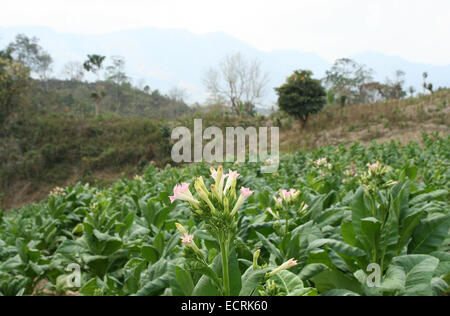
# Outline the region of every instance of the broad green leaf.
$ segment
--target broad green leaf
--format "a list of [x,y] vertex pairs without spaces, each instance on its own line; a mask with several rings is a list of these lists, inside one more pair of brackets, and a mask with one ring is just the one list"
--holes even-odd
[[413,254],[429,254],[439,249],[444,241],[448,237],[450,226],[450,215],[437,214],[433,214],[428,218],[422,221],[422,222],[415,230],[411,241],[408,248],[408,253]]
[[189,273],[177,265],[175,268],[176,277],[179,285],[183,292],[185,296],[191,296],[192,293],[194,289],[194,286],[190,273]]
[[409,296],[429,296],[433,295],[431,284],[435,271],[440,261],[434,257],[426,255],[408,255],[406,256],[397,257],[393,259],[392,264],[402,268],[406,274],[405,289],[404,295]]
[[332,290],[327,291],[324,293],[320,295],[322,296],[326,296],[330,297],[335,296],[343,297],[352,296],[360,296],[360,295],[356,293],[349,290],[341,289],[334,289]]
[[160,256],[158,251],[154,246],[150,245],[143,245],[141,249],[141,253],[142,257],[152,264],[156,263],[159,259],[159,255]]
[[318,274],[330,268],[323,264],[308,264],[310,265],[305,266],[300,273],[299,276],[302,281],[307,281]]
[[274,255],[278,260],[283,261],[284,258],[283,257],[279,249],[272,244],[268,239],[261,234],[257,232],[256,233],[259,239],[262,243],[264,247]]
[[293,292],[300,289],[303,289],[304,287],[302,280],[295,274],[287,270],[284,270],[279,272],[271,278],[270,279],[270,280],[275,282],[275,283],[282,291],[285,295],[288,295]]
[[365,256],[365,253],[362,249],[355,247],[350,246],[340,241],[335,240],[331,239],[320,239],[313,241],[309,246],[308,250],[310,251],[323,246],[326,245],[328,246],[337,252],[343,254],[350,256],[359,257]]
[[239,296],[252,296],[256,289],[265,279],[266,274],[272,270],[270,268],[253,270],[253,267],[249,267],[242,277],[242,288],[239,294]]

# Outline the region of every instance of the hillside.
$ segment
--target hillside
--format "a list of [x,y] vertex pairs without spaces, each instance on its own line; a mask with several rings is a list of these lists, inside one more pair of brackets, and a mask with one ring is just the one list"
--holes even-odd
[[[177,100],[164,95],[157,90],[149,91],[145,91],[137,88],[128,83],[120,85],[107,81],[98,83],[103,87],[106,94],[105,98],[101,101],[101,114],[108,115],[126,117],[136,117],[156,119],[172,119],[192,112],[183,100]],[[96,89],[97,84],[86,82],[53,79],[45,82],[40,80],[33,80],[30,90],[28,92],[28,100],[29,106],[35,110],[40,110],[46,112],[58,112],[73,115],[82,118],[86,118],[94,116],[94,102],[91,97],[91,93]]]
[[313,149],[325,145],[350,144],[357,141],[367,145],[373,141],[382,142],[393,140],[405,144],[412,141],[421,142],[423,133],[438,133],[442,135],[450,134],[450,90],[437,91],[433,96],[427,96],[370,104],[362,104],[348,105],[343,108],[337,107],[327,107],[320,113],[313,116],[304,129],[296,122],[291,119],[281,119],[281,147],[283,151],[294,151],[298,148],[307,149]]
[[[83,118],[76,113],[60,111],[55,114],[41,114],[24,118],[13,117],[0,131],[0,192],[2,192],[2,209],[9,209],[45,198],[50,190],[57,186],[72,185],[79,181],[108,185],[122,176],[131,177],[151,162],[161,167],[170,162],[170,134],[173,126],[184,126],[191,128],[193,117],[204,118],[205,126],[254,126],[275,125],[281,128],[281,150],[285,152],[306,151],[326,145],[350,144],[356,141],[367,144],[373,141],[382,142],[393,140],[406,144],[411,141],[421,142],[423,133],[438,133],[445,136],[450,134],[450,90],[443,90],[435,93],[432,98],[427,96],[383,103],[356,105],[343,107],[327,107],[319,114],[312,116],[304,130],[297,122],[281,113],[276,113],[266,117],[240,119],[225,114],[219,109],[208,109],[198,110],[192,117],[189,113],[172,121],[156,120],[145,118],[107,116],[98,118]],[[65,95],[64,88],[58,88],[57,96]],[[52,82],[49,87],[68,84],[61,82]],[[56,100],[48,104],[57,104]]]

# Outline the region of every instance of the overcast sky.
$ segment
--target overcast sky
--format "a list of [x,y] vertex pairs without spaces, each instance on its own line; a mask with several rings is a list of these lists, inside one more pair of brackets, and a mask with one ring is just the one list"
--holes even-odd
[[390,55],[400,56],[415,62],[421,62],[439,65],[450,65],[450,0],[269,0],[60,0],[14,0],[2,2],[0,13],[0,26],[48,26],[58,31],[78,33],[104,33],[120,30],[147,27],[172,28],[186,29],[198,33],[222,31],[263,50],[292,49],[317,53],[331,61],[337,58],[371,50],[375,50]]

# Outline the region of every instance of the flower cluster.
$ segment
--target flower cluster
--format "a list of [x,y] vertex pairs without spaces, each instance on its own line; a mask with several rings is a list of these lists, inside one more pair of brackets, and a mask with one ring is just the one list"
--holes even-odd
[[[210,168],[211,173],[212,183],[208,189],[202,176],[197,178],[194,183],[194,188],[199,198],[195,198],[190,191],[190,183],[183,183],[175,186],[173,195],[169,197],[172,204],[177,200],[185,201],[190,204],[195,219],[205,223],[205,227],[213,237],[217,239],[220,249],[220,254],[222,258],[222,284],[218,287],[222,292],[226,296],[230,295],[229,262],[230,247],[237,232],[238,221],[237,216],[239,210],[253,193],[249,188],[241,187],[238,197],[236,191],[237,179],[241,176],[235,171],[229,170],[229,174],[225,174],[221,165],[217,170]],[[194,259],[197,263],[207,267],[208,265],[204,259],[203,254],[194,242],[194,235],[190,235],[183,226],[177,223],[177,228],[182,234],[181,240],[185,247],[185,256]]]
[[237,179],[241,176],[235,171],[229,170],[229,174],[224,174],[222,166],[217,169],[211,168],[211,177],[213,180],[209,191],[202,176],[194,182],[194,186],[199,198],[195,198],[190,191],[190,183],[183,183],[175,186],[173,196],[169,196],[172,204],[177,200],[186,201],[191,205],[194,215],[205,221],[209,229],[211,229],[213,234],[223,233],[225,229],[231,235],[237,227],[237,223],[235,218],[237,213],[247,200],[254,192],[247,188],[241,187],[239,191],[239,197],[236,192]]
[[134,178],[135,181],[144,182],[145,182],[142,176],[136,175]]
[[55,196],[66,196],[66,193],[64,188],[59,187],[55,187],[50,193],[50,195]]
[[385,174],[389,171],[389,167],[383,165],[379,162],[378,161],[375,163],[369,163],[366,165],[368,169],[368,176],[370,177],[374,176],[377,177],[381,176]]
[[345,170],[344,173],[345,176],[350,177],[357,177],[358,175],[358,173],[353,169],[348,169],[350,170]]
[[285,204],[287,205],[297,200],[301,193],[301,190],[291,189],[289,191],[284,189],[280,189],[279,192],[279,197],[275,196],[273,196],[274,201],[275,199],[276,207],[278,208],[282,208]]
[[324,167],[331,170],[332,168],[332,164],[328,162],[327,158],[322,158],[320,159],[319,159],[314,162],[317,167],[322,168]]

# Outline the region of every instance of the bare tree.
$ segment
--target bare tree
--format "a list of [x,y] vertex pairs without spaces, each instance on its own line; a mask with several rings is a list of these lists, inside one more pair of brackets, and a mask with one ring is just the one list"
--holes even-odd
[[228,105],[231,106],[233,112],[239,115],[244,111],[248,113],[256,105],[262,101],[268,81],[268,75],[262,72],[260,62],[256,60],[250,61],[245,58],[239,53],[235,53],[227,56],[217,69],[210,69],[205,75],[203,82],[210,96],[214,101],[227,100]]
[[106,68],[106,79],[114,83],[115,84],[116,94],[115,99],[116,97],[116,106],[118,111],[120,111],[121,105],[120,99],[121,93],[121,89],[123,84],[129,82],[130,78],[126,75],[125,70],[125,65],[126,63],[124,58],[120,56],[112,56],[111,59],[112,64]]
[[84,77],[85,74],[83,66],[80,62],[68,62],[64,67],[63,72],[63,76],[69,80],[74,81],[82,81]]
[[176,102],[184,102],[189,96],[188,92],[184,89],[179,87],[172,87],[174,88],[170,89],[169,94],[168,94],[171,99]]

